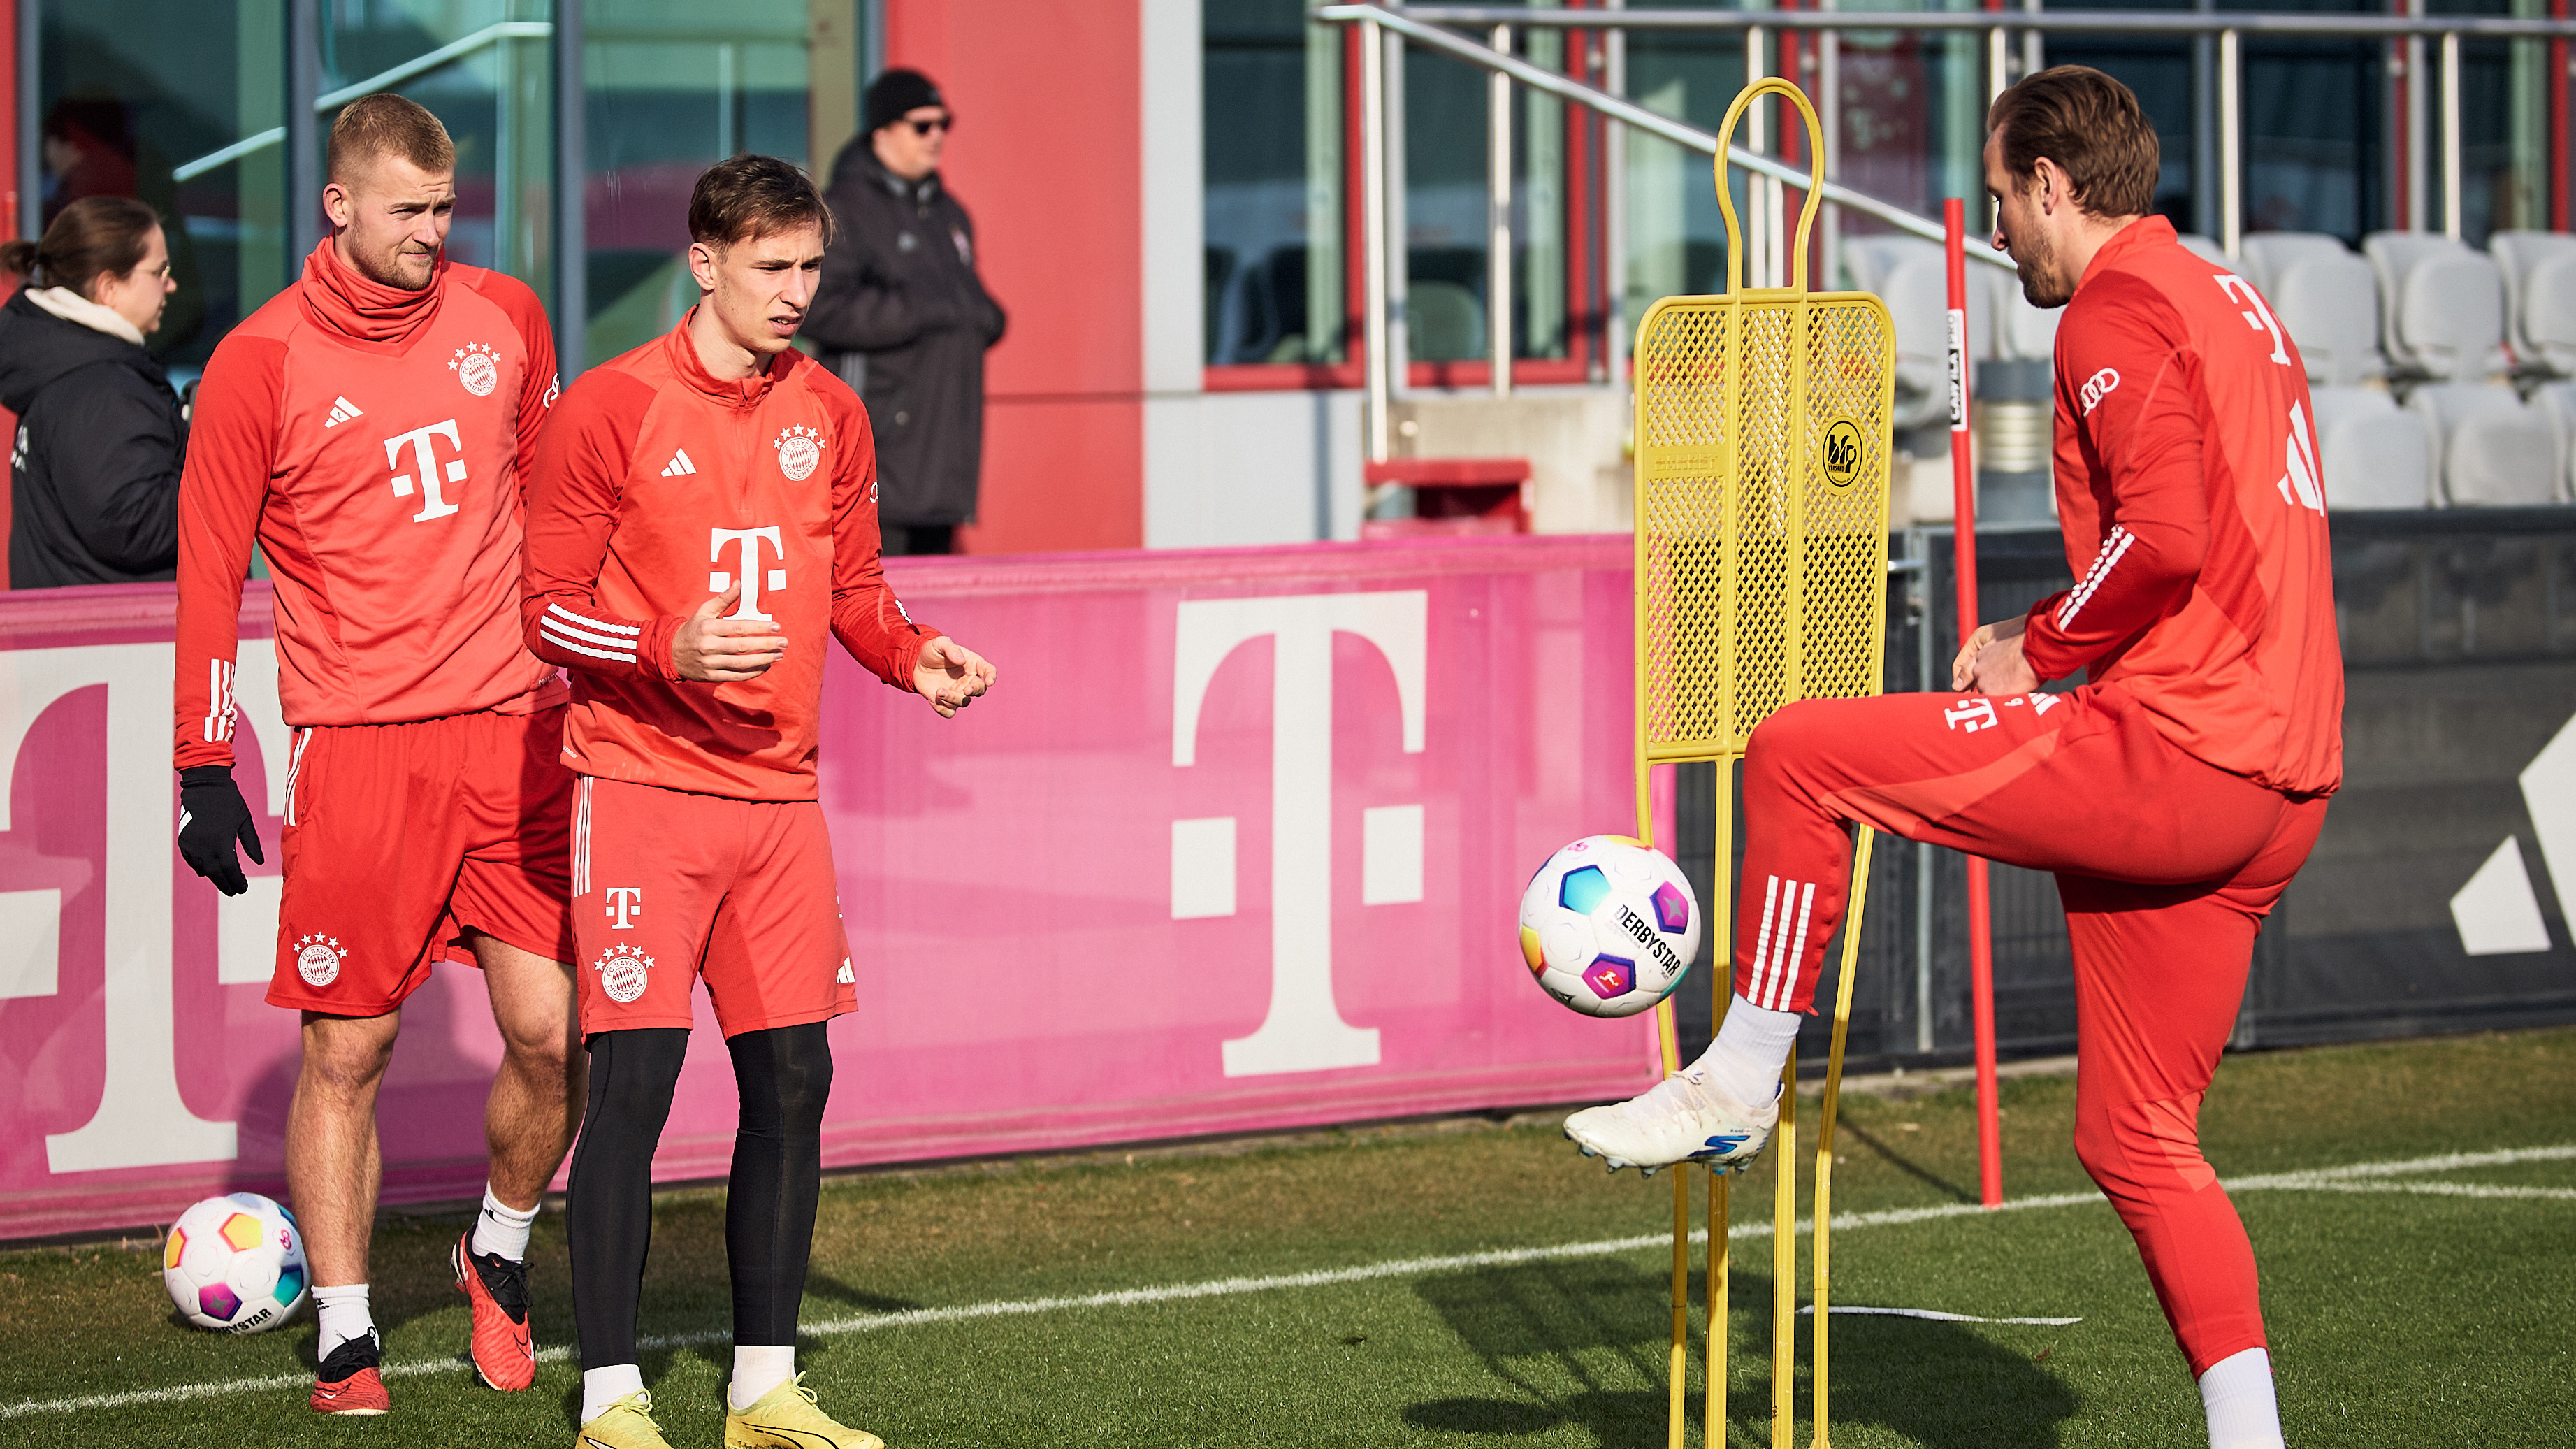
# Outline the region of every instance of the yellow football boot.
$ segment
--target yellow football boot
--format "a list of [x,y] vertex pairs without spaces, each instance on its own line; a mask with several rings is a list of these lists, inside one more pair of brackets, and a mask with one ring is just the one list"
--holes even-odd
[[725,1449],[884,1449],[884,1442],[876,1435],[840,1424],[818,1409],[816,1392],[801,1387],[801,1373],[768,1392],[746,1410],[731,1410],[729,1395],[724,1440]]
[[672,1449],[651,1417],[652,1400],[649,1391],[639,1390],[620,1399],[596,1417],[581,1425],[575,1441],[575,1449]]

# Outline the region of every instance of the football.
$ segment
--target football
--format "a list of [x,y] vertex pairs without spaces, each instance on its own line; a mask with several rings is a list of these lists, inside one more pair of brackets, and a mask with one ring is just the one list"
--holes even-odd
[[200,1327],[243,1335],[272,1328],[291,1318],[305,1299],[308,1277],[302,1240],[291,1213],[266,1196],[244,1192],[201,1200],[180,1215],[165,1241],[163,1277],[166,1291],[184,1318]]
[[1531,880],[1519,904],[1519,940],[1526,965],[1547,994],[1576,1012],[1599,1017],[1626,1017],[1652,1008],[1674,989],[1697,954],[1702,928],[1700,911],[1685,876],[1669,857],[1630,838],[1595,834],[1556,851]]

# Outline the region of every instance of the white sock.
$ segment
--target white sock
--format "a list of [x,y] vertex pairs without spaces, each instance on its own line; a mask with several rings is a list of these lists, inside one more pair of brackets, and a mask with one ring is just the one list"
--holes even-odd
[[488,1183],[471,1241],[471,1251],[479,1255],[496,1255],[513,1262],[525,1260],[532,1227],[543,1202],[524,1211],[511,1208],[500,1202]]
[[586,1424],[597,1418],[620,1400],[643,1389],[639,1365],[627,1364],[584,1370],[580,1422]]
[[794,1376],[794,1346],[755,1346],[737,1345],[733,1351],[732,1379],[728,1394],[731,1408],[738,1412],[746,1409],[768,1393]]
[[2283,1449],[2284,1439],[2279,1420],[2275,1384],[2266,1348],[2245,1349],[2212,1365],[2198,1378],[2212,1449]]
[[1802,1020],[1798,1013],[1771,1010],[1753,1005],[1739,994],[1734,996],[1714,1041],[1692,1068],[1746,1106],[1758,1109],[1776,1099],[1782,1074]]
[[317,1359],[327,1360],[332,1351],[347,1340],[364,1337],[373,1329],[369,1300],[369,1284],[360,1284],[313,1288],[319,1332]]

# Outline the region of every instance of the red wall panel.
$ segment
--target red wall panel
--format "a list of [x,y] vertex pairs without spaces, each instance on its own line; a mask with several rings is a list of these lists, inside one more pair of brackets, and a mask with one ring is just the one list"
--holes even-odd
[[1141,547],[1142,543],[1142,405],[1131,395],[1109,394],[1091,398],[994,397],[987,410],[980,522],[960,532],[963,550],[979,554]]
[[1140,70],[1139,16],[1134,3],[1070,5],[1043,0],[891,0],[885,17],[889,62],[922,70],[940,84],[959,122],[942,161],[944,175],[976,220],[982,276],[1010,316],[1009,333],[988,358],[988,411],[979,525],[962,536],[972,551],[1129,547],[1142,544]]

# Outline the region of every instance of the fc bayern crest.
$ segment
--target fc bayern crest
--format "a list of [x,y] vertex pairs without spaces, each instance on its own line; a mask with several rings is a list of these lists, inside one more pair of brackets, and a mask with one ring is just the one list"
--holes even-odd
[[621,944],[603,953],[593,968],[600,972],[603,990],[611,1000],[621,1004],[630,1003],[639,998],[647,988],[652,959],[631,945]]
[[818,431],[798,425],[783,430],[773,445],[777,449],[779,465],[784,475],[791,481],[802,481],[811,475],[820,462],[823,441]]
[[493,347],[479,343],[470,343],[456,351],[449,365],[458,373],[460,382],[469,393],[478,397],[489,396],[498,385],[500,376]]
[[338,940],[317,933],[301,937],[296,943],[296,963],[299,974],[306,983],[317,988],[331,985],[339,974],[345,955]]

